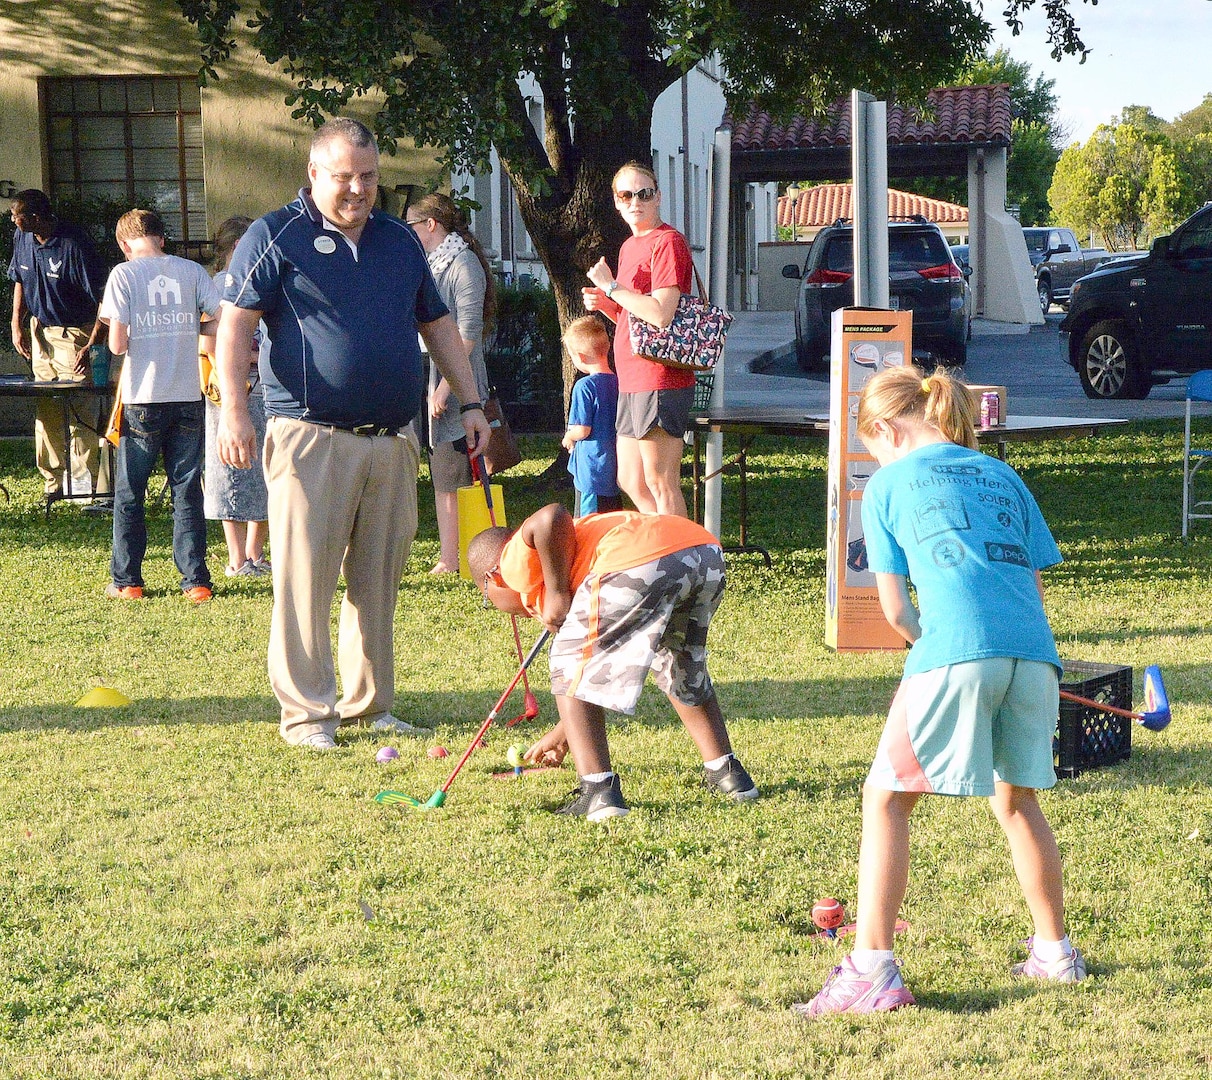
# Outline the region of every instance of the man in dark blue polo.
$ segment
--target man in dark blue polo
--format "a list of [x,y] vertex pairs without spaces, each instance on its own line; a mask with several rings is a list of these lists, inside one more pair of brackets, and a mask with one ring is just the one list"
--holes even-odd
[[[313,138],[307,172],[311,183],[294,202],[254,223],[239,243],[228,269],[217,346],[222,404],[218,442],[220,459],[236,467],[252,466],[257,451],[244,391],[254,330],[263,318],[271,345],[259,355],[267,422],[263,465],[268,487],[274,594],[268,658],[269,680],[281,707],[280,731],[286,742],[327,751],[341,722],[365,721],[377,730],[407,733],[418,730],[391,715],[394,695],[393,619],[399,584],[416,528],[416,480],[420,448],[406,426],[419,409],[423,390],[418,331],[460,401],[469,447],[479,454],[490,438],[466,350],[433,282],[423,250],[413,231],[398,219],[374,209],[380,158],[371,132],[358,121],[338,117],[322,126]],[[347,580],[339,627],[337,658],[343,690],[338,700],[330,637],[330,608],[340,574]]]
[[[105,286],[105,272],[89,234],[79,226],[57,220],[47,196],[38,189],[26,189],[12,197],[11,216],[16,228],[8,277],[14,282],[11,335],[16,350],[31,363],[34,378],[43,381],[82,381],[89,377],[89,350],[101,334],[96,314]],[[99,490],[110,491],[109,477],[100,475],[102,464],[108,474],[108,455],[101,459],[98,433],[79,423],[70,424],[71,447],[70,462],[64,435],[63,404],[50,398],[37,399],[34,454],[48,494],[59,491],[61,474],[70,467],[77,476],[87,467]]]

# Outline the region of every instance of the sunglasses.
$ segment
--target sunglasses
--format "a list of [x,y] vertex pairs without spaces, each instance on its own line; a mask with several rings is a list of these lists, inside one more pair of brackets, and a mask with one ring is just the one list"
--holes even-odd
[[634,197],[644,203],[651,201],[656,195],[656,187],[647,187],[634,191],[614,191],[614,198],[621,203],[630,203]]
[[421,217],[419,218],[410,219],[405,222],[408,226],[415,227],[432,219],[425,217]]

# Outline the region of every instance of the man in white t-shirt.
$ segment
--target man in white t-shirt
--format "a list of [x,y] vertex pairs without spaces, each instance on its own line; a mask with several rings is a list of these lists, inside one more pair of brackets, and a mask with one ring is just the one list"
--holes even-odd
[[173,503],[173,555],[184,595],[195,604],[211,599],[211,578],[205,562],[206,532],[202,491],[204,412],[198,369],[199,334],[214,335],[220,298],[208,272],[199,264],[164,253],[164,225],[156,213],[144,210],[131,210],[118,221],[115,236],[127,260],[110,273],[101,307],[101,317],[109,321],[109,347],[115,355],[125,354],[120,389],[123,411],[116,465],[111,581],[105,595],[115,599],[142,599],[143,592],[142,562],[147,542],[144,508],[148,478],[162,453]]

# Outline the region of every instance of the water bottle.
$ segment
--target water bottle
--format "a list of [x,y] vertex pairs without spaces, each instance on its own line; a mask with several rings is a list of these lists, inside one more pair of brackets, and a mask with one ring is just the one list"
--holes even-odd
[[99,343],[93,345],[90,349],[90,358],[93,386],[102,387],[108,384],[111,354],[106,344]]

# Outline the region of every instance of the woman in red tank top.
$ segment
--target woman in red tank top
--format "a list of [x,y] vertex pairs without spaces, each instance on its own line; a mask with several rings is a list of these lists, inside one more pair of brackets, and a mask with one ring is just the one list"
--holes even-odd
[[690,249],[685,237],[660,218],[661,195],[650,167],[633,161],[618,171],[613,180],[614,204],[633,234],[621,247],[616,277],[603,257],[587,273],[593,285],[582,290],[586,309],[601,312],[615,323],[614,358],[620,387],[616,430],[619,485],[641,512],[688,516],[680,484],[680,463],[694,392],[695,372],[671,368],[632,354],[627,315],[633,315],[661,328],[670,325],[681,295],[690,292],[693,267]]

